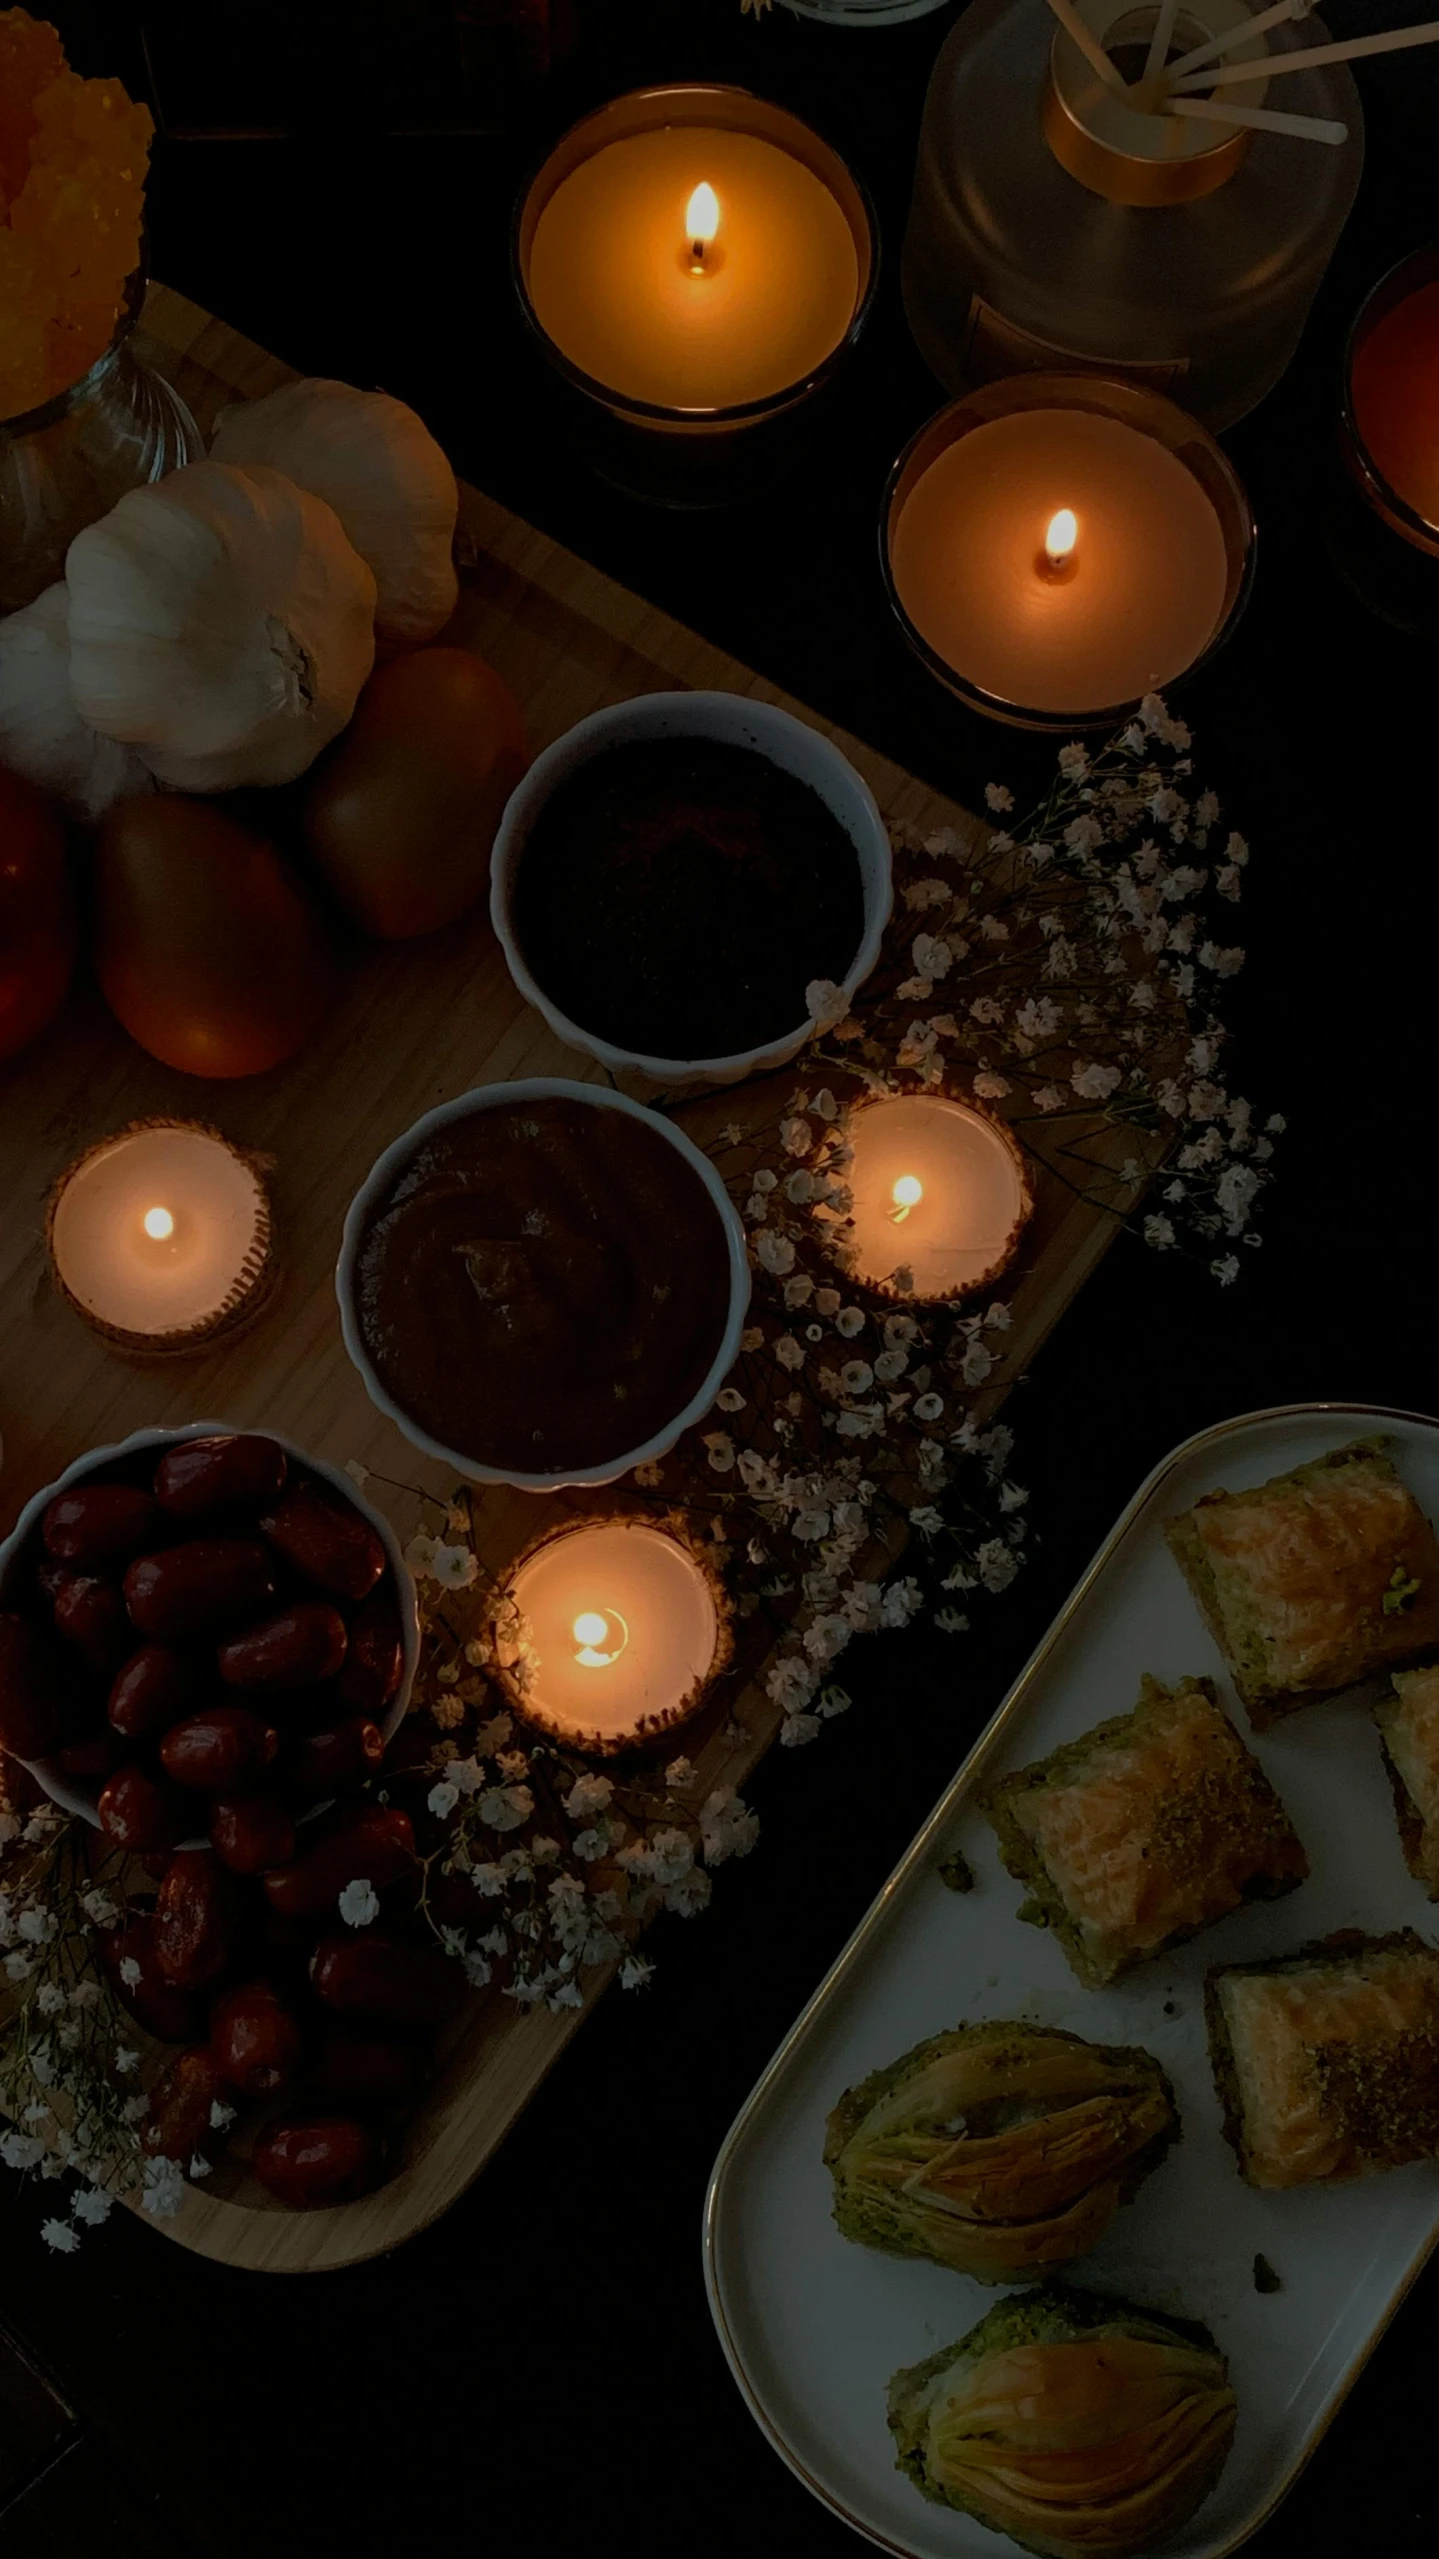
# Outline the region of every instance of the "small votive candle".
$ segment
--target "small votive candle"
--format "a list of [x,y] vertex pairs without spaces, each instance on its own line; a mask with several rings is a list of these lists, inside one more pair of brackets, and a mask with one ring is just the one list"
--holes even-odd
[[855,1110],[850,1125],[851,1163],[846,1177],[854,1201],[847,1232],[854,1275],[872,1288],[915,1302],[932,1303],[986,1288],[1000,1276],[1013,1258],[1034,1205],[1023,1157],[1007,1128],[993,1115],[951,1098],[916,1094],[873,1102]]
[[728,1614],[711,1571],[686,1541],[639,1518],[613,1518],[568,1525],[534,1547],[515,1569],[505,1595],[516,1615],[500,1639],[499,1666],[504,1686],[526,1719],[569,1747],[603,1755],[655,1740],[694,1712],[730,1651]]
[[138,1123],[95,1144],[59,1178],[48,1207],[47,1236],[52,1274],[61,1292],[95,1328],[123,1349],[162,1354],[197,1349],[252,1316],[269,1288],[274,1269],[269,1200],[262,1165],[217,1132],[197,1124],[158,1120]]
[[1375,513],[1415,549],[1439,557],[1439,250],[1431,246],[1405,259],[1380,281],[1361,308],[1351,333],[1346,363],[1341,442],[1348,464]]
[[910,645],[944,684],[968,704],[1014,726],[1071,728],[1117,725],[1148,692],[1163,689],[1198,665],[1229,631],[1248,591],[1254,531],[1244,493],[1223,454],[1199,425],[1158,395],[1104,377],[1024,375],[985,386],[944,410],[916,437],[892,474],[882,520],[884,566],[892,604]]

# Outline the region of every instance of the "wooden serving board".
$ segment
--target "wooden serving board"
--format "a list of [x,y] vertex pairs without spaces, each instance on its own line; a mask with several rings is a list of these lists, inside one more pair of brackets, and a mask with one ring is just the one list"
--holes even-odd
[[[235,1084],[199,1084],[152,1061],[121,1033],[92,989],[75,997],[44,1040],[0,1076],[0,1426],[5,1440],[0,1517],[8,1527],[25,1500],[84,1452],[142,1427],[218,1417],[248,1428],[272,1427],[336,1464],[355,1457],[378,1474],[446,1495],[453,1487],[370,1404],[340,1340],[332,1276],[345,1209],[376,1155],[426,1109],[475,1085],[547,1073],[594,1081],[602,1070],[562,1046],[516,993],[484,914],[430,941],[350,950],[332,1014],[300,1057],[282,1071]],[[209,1118],[239,1142],[271,1157],[283,1277],[253,1329],[204,1354],[162,1364],[131,1363],[100,1340],[56,1294],[45,1275],[43,1207],[53,1179],[90,1141],[157,1112]],[[714,687],[781,704],[830,736],[868,781],[889,818],[974,834],[978,821],[478,493],[462,492],[463,633],[501,672],[520,700],[536,749],[600,706],[651,690]],[[283,2212],[242,2170],[223,2170],[160,2229],[197,2252],[248,2268],[293,2272],[345,2265],[395,2245],[443,2213],[486,2163],[608,1980],[595,1977],[583,2011],[523,2010],[500,1995],[479,1995],[411,2133],[399,2174],[371,2199],[306,2216]],[[205,430],[228,400],[262,395],[293,377],[285,366],[177,294],[152,287],[137,350],[173,380]],[[1036,1210],[1010,1296],[1015,1370],[1033,1353],[1105,1251],[1115,1220],[1040,1171]],[[738,1701],[739,1742],[714,1734],[698,1758],[706,1785],[741,1784],[773,1738],[780,1714],[756,1685]],[[534,1496],[485,1495],[486,1549],[515,1553],[541,1522]],[[734,1092],[695,1106],[697,1134],[743,1114]]]

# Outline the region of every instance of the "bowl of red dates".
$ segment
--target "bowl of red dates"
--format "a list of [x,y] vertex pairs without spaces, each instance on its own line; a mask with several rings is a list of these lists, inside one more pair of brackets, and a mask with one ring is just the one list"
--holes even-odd
[[393,1534],[344,1475],[275,1436],[206,1425],[144,1432],[82,1460],[27,1506],[0,1552],[0,1742],[62,1807],[95,1826],[97,1855],[122,1857],[127,1905],[97,1950],[114,1993],[152,2042],[182,2047],[155,2078],[142,2139],[153,2156],[214,2158],[235,2115],[264,2101],[258,2131],[243,2123],[259,2199],[292,2206],[341,2205],[383,2181],[393,2113],[422,2083],[435,2030],[463,1994],[464,1976],[416,1917],[418,1869],[411,1816],[372,1781],[404,1715],[420,1649],[416,1593]]

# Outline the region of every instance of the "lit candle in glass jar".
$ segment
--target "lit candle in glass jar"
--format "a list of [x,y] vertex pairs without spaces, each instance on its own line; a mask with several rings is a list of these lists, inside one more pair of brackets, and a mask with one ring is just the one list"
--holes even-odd
[[[1011,1260],[1031,1211],[1032,1200],[1022,1154],[1001,1121],[964,1103],[940,1096],[910,1095],[868,1103],[854,1112],[849,1130],[852,1159],[846,1177],[854,1201],[847,1233],[855,1275],[869,1286],[930,1303],[984,1288],[997,1279]],[[907,1272],[911,1286],[898,1284]]]
[[515,1617],[502,1617],[498,1667],[510,1695],[528,1720],[572,1747],[605,1754],[658,1737],[694,1711],[730,1649],[726,1615],[711,1573],[688,1543],[640,1518],[577,1522],[548,1537],[523,1558],[507,1586]]
[[699,430],[731,426],[791,404],[817,385],[853,336],[867,302],[874,265],[873,238],[865,199],[843,161],[798,119],[740,90],[692,85],[634,93],[587,117],[557,144],[527,191],[518,219],[515,265],[523,307],[546,352],[573,384],[621,415]]
[[212,1130],[178,1122],[157,1121],[137,1124],[95,1145],[60,1177],[48,1209],[48,1241],[53,1275],[62,1292],[93,1325],[122,1346],[152,1352],[197,1348],[255,1311],[273,1276],[269,1202],[263,1173],[256,1161]]
[[884,511],[885,560],[891,598],[907,638],[942,681],[974,707],[1021,726],[1107,724],[1196,665],[1228,630],[1248,588],[1253,532],[1242,490],[1217,446],[1195,423],[1158,396],[1092,377],[1033,375],[989,385],[944,411],[916,438],[894,473]]
[[1352,331],[1346,367],[1342,442],[1349,463],[1376,512],[1415,549],[1439,556],[1439,252],[1431,247],[1412,255],[1383,278],[1360,311]]

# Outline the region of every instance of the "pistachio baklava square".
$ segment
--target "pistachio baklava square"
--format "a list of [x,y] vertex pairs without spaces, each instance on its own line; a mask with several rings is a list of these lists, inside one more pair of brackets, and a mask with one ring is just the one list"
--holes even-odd
[[1280,1959],[1213,1969],[1208,1978],[1206,2002],[1211,2058],[1225,2116],[1225,2129],[1247,2182],[1265,2190],[1343,2181],[1439,2155],[1439,1949],[1408,1930],[1374,1939],[1349,1931]]
[[1166,1525],[1169,1544],[1209,1624],[1252,1722],[1260,1729],[1296,1706],[1332,1694],[1439,1647],[1439,1547],[1429,1522],[1391,1462],[1382,1438],[1351,1443],[1248,1491],[1214,1491]]
[[1438,1661],[1395,1674],[1390,1694],[1374,1707],[1393,1791],[1401,1842],[1410,1872],[1424,1884],[1432,1899],[1439,1899],[1439,1665]]
[[1146,1675],[1137,1707],[999,1781],[983,1798],[1006,1866],[1031,1894],[1022,1914],[1052,1928],[1080,1980],[1095,1988],[1225,1916],[1251,1898],[1271,1898],[1295,1888],[1308,1874],[1308,1861],[1281,1802],[1206,1679],[1186,1679],[1171,1688]]

